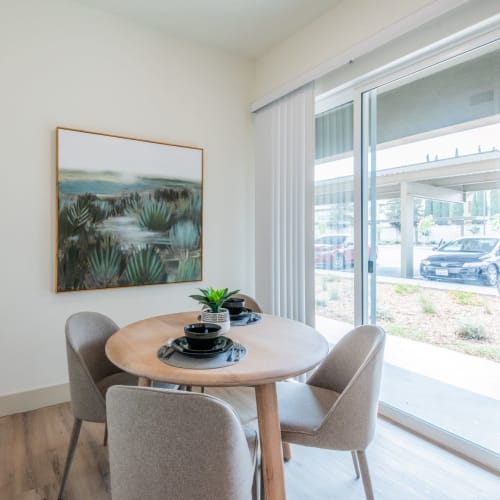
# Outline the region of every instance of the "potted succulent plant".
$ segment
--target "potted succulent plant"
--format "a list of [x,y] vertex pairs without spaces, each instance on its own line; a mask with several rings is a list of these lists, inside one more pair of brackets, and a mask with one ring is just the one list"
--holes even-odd
[[239,290],[230,291],[226,288],[215,289],[210,287],[205,289],[199,288],[201,294],[196,294],[190,295],[190,297],[202,304],[201,321],[207,323],[215,323],[220,325],[222,329],[222,333],[226,333],[230,327],[230,315],[228,310],[222,307],[223,303],[229,299],[230,297],[239,292]]

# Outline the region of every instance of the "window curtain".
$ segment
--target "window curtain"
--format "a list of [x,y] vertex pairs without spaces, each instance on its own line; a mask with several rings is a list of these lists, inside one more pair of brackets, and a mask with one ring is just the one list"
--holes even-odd
[[314,84],[311,83],[270,104],[256,112],[256,180],[255,187],[256,295],[266,312],[296,320],[314,326],[314,257],[313,253],[314,219],[313,215],[315,118],[314,113]]

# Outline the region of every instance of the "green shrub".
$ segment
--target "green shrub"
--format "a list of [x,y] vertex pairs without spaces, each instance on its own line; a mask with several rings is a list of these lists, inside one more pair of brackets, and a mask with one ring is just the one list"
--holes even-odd
[[384,306],[380,304],[377,304],[376,311],[376,316],[377,320],[386,321],[392,321],[394,318],[390,311]]
[[387,333],[391,335],[403,337],[408,337],[409,330],[408,327],[400,325],[394,324],[392,324],[387,327]]
[[436,309],[432,301],[426,297],[422,295],[420,298],[420,304],[423,312],[427,314],[432,314],[436,313]]
[[340,280],[340,278],[334,275],[329,273],[329,274],[322,275],[321,278],[322,282],[326,282],[328,283],[332,282],[336,282]]
[[430,235],[431,228],[435,225],[435,221],[433,216],[434,215],[430,214],[426,216],[425,216],[419,221],[418,225],[418,229],[422,236],[427,237]]
[[479,343],[466,343],[464,342],[459,344],[459,348],[455,345],[445,346],[451,349],[457,350],[464,353],[498,362],[500,362],[500,347],[498,346]]
[[479,306],[483,305],[483,302],[477,299],[476,295],[474,293],[470,292],[455,290],[453,290],[448,292],[453,301],[461,305],[474,306]]
[[328,302],[325,299],[317,298],[315,301],[316,306],[319,307],[326,307],[328,306]]
[[466,340],[481,341],[488,339],[484,326],[480,323],[473,320],[461,320],[456,330],[457,336],[461,338]]
[[418,285],[411,285],[399,283],[399,284],[394,285],[394,292],[400,295],[406,295],[416,293],[421,289]]
[[386,329],[388,334],[422,342],[428,342],[428,336],[423,332],[419,330],[414,328],[396,324],[390,324]]

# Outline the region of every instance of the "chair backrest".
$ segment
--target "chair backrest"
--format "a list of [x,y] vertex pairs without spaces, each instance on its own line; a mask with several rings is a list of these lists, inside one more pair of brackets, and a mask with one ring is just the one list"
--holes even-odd
[[156,500],[160,498],[184,499],[247,500],[252,499],[252,487],[255,464],[239,419],[232,408],[226,403],[213,397],[199,393],[126,386],[112,386],[106,394],[108,420],[111,486],[112,498],[118,500]]
[[[385,333],[382,328],[371,325],[364,325],[353,329],[340,340],[310,378],[307,383],[311,385],[332,390],[341,394],[328,413],[318,431],[333,440],[331,447],[336,449],[357,450],[364,450],[373,438],[376,422],[383,362],[383,355],[385,343]],[[343,429],[339,433],[339,425]]]
[[105,354],[105,344],[108,338],[119,329],[118,325],[105,315],[94,312],[80,312],[68,317],[65,329],[68,367],[72,407],[75,417],[88,421],[105,422],[106,416],[105,399],[95,384],[104,377],[120,372],[118,368],[109,361]]
[[255,299],[247,295],[239,293],[239,294],[234,295],[235,298],[241,298],[245,300],[245,307],[249,308],[250,309],[254,312],[261,313],[263,312],[260,306]]

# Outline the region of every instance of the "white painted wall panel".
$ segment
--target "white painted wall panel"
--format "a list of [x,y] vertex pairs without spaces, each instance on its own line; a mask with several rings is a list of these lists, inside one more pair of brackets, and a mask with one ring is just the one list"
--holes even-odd
[[82,310],[95,310],[109,315],[121,325],[147,316],[199,308],[188,296],[199,284],[179,284],[55,295],[55,126],[64,126],[201,147],[205,148],[204,263],[204,284],[253,291],[253,208],[252,123],[249,108],[254,72],[253,65],[244,59],[171,38],[135,23],[65,0],[25,0],[18,2],[2,2],[0,6],[0,230],[0,396],[67,382],[64,323],[69,314]]

